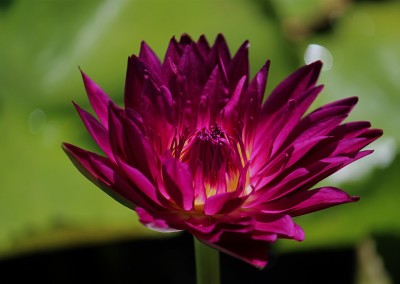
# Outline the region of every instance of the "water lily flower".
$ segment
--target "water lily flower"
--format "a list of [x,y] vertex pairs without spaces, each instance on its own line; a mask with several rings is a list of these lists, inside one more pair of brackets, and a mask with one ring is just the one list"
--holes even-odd
[[204,35],[194,42],[188,35],[183,35],[180,40],[171,39],[162,62],[144,41],[138,56],[133,55],[128,58],[123,108],[117,106],[101,88],[82,72],[83,80],[89,100],[97,118],[74,104],[89,133],[105,154],[100,155],[64,142],[63,148],[77,168],[96,185],[119,202],[137,212],[141,223],[152,229],[165,232],[186,230],[203,243],[259,267],[264,267],[268,260],[268,246],[279,238],[301,241],[305,238],[302,228],[293,221],[294,217],[359,199],[335,187],[312,188],[320,181],[351,163],[373,152],[362,149],[383,134],[380,129],[371,129],[369,121],[343,122],[358,101],[356,97],[346,98],[323,106],[311,112],[309,108],[323,87],[316,84],[322,64],[318,61],[300,68],[281,82],[263,102],[270,62],[266,62],[252,80],[249,75],[248,42],[244,42],[232,58],[223,35],[218,35],[213,45],[209,45]]

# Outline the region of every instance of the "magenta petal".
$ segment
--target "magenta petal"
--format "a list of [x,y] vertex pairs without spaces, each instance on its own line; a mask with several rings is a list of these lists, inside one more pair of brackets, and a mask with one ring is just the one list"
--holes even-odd
[[116,167],[110,160],[94,153],[88,152],[70,144],[64,143],[63,148],[73,163],[81,172],[83,174],[96,185],[113,198],[120,203],[134,210],[138,206],[145,208],[151,208],[154,210],[163,210],[163,207],[159,205],[156,199],[151,199],[145,195],[134,185],[121,173],[115,169]]
[[146,67],[159,83],[160,77],[161,67],[161,63],[158,57],[157,56],[149,46],[143,41],[141,45],[141,47],[139,55],[139,59],[144,63]]
[[181,231],[170,227],[166,220],[154,218],[150,213],[143,208],[139,207],[138,206],[135,210],[137,213],[139,217],[139,221],[147,227],[155,231],[164,233],[168,233]]
[[197,42],[197,46],[203,57],[203,58],[207,58],[209,53],[210,53],[211,49],[209,44],[205,36],[203,35],[202,34]]
[[[262,115],[258,122],[257,133],[255,137],[252,157],[258,157],[261,155],[267,159],[273,155],[289,134],[288,132],[298,125],[297,122],[315,98],[321,89],[321,87],[315,88],[315,83],[318,77],[321,67],[321,62],[314,63],[301,68],[292,74],[280,84],[274,90],[263,105],[261,111]],[[278,136],[278,143],[274,143]]]
[[141,200],[135,200],[136,202],[130,200],[130,192],[132,189],[125,183],[121,177],[119,177],[111,167],[109,160],[94,153],[89,152],[67,143],[63,143],[63,149],[71,160],[78,170],[92,182],[110,196],[118,202],[129,208],[133,209],[137,206],[135,203]]
[[[319,137],[318,136],[302,141],[291,145],[289,149],[277,156],[271,161],[264,166],[260,160],[255,160],[254,165],[251,170],[258,174],[253,177],[253,181],[257,179],[256,188],[262,188],[267,184],[273,182],[277,177],[283,170],[291,167],[302,158],[307,155],[312,148],[317,144],[330,139],[330,137],[324,136]],[[259,164],[255,163],[259,162]]]
[[327,208],[338,205],[343,203],[347,203],[351,202],[358,201],[359,198],[355,196],[351,196],[345,192],[337,188],[331,187],[325,187],[316,189],[297,193],[287,197],[274,201],[270,203],[266,203],[264,206],[263,212],[275,213],[281,213],[286,212],[292,216],[297,216],[306,214]]
[[300,241],[304,240],[304,235],[302,230],[293,222],[292,218],[288,215],[284,215],[280,218],[272,217],[272,218],[268,215],[263,216],[260,214],[257,219],[256,225],[255,226],[255,230],[258,231],[269,233],[277,234],[281,237],[293,239]]
[[313,212],[334,206],[344,203],[354,202],[359,200],[359,197],[355,196],[351,196],[345,192],[337,188],[331,187],[325,187],[317,189],[311,191],[312,195],[307,198],[306,200],[304,195],[309,195],[308,191],[307,191],[295,197],[297,201],[302,200],[294,206],[290,208],[290,214],[293,216],[297,216]]
[[139,170],[132,167],[122,161],[119,161],[118,165],[122,168],[121,169],[125,174],[130,182],[131,182],[144,194],[150,199],[160,205],[161,205],[161,203],[158,199],[156,188]]
[[306,169],[311,173],[300,180],[294,180],[290,181],[291,190],[287,191],[284,190],[284,186],[277,189],[275,193],[280,193],[274,197],[278,198],[288,194],[291,192],[306,190],[310,188],[316,184],[323,179],[331,175],[336,172],[342,168],[355,161],[372,153],[372,151],[362,151],[350,157],[336,157],[328,158],[312,164]]
[[319,61],[314,62],[314,63],[304,66],[293,73],[275,88],[263,105],[262,111],[264,115],[268,115],[272,118],[272,114],[274,114],[284,106],[289,99],[296,99],[300,95],[301,95],[310,88],[315,86],[316,81],[318,78],[322,65],[323,64]]
[[310,164],[305,168],[298,168],[286,176],[281,180],[277,178],[275,183],[268,184],[254,193],[250,198],[252,202],[245,206],[247,206],[263,203],[281,198],[288,195],[293,192],[299,192],[310,188],[323,179],[349,164],[371,153],[370,151],[362,151],[352,157],[339,156],[337,157],[330,157]]
[[296,137],[296,140],[304,139],[308,139],[316,135],[324,135],[328,134],[331,130],[338,126],[348,115],[358,100],[356,97],[351,97],[321,107],[311,113],[302,119],[300,123],[296,127],[291,134],[292,137]]
[[247,176],[249,166],[248,162],[242,170],[239,178],[237,186],[235,190],[230,192],[219,193],[206,199],[204,210],[205,215],[226,214],[233,211],[237,208],[241,206],[248,197],[247,195],[242,196],[242,194],[245,189]]
[[74,103],[75,106],[82,120],[86,127],[86,128],[94,140],[100,147],[107,156],[114,161],[115,161],[111,148],[109,141],[108,132],[105,127],[96,120],[92,115],[81,108],[76,104]]
[[274,155],[285,142],[286,138],[288,137],[299,122],[301,118],[316,98],[318,94],[322,91],[323,86],[319,86],[311,89],[309,91],[305,92],[304,96],[294,101],[295,107],[282,126],[281,129],[275,138],[274,141],[271,154]]
[[124,130],[122,120],[119,118],[121,110],[115,110],[114,108],[110,108],[109,115],[109,129],[109,137],[110,145],[115,156],[117,160],[122,159],[126,161],[128,161],[128,153],[125,151],[128,151],[125,146]]
[[174,126],[176,125],[176,111],[171,94],[168,89],[163,85],[160,89],[156,86],[154,81],[146,77],[143,88],[142,104],[140,112],[143,120],[143,124],[146,130],[146,135],[153,143],[155,150],[160,154],[162,154],[170,148],[176,130]]
[[236,54],[235,55],[232,59],[228,66],[227,71],[229,82],[232,87],[235,88],[239,81],[240,80],[244,77],[246,78],[245,85],[247,88],[247,82],[249,75],[249,65],[248,56],[249,42],[245,41],[240,47]]
[[228,213],[234,210],[244,203],[245,197],[236,197],[236,196],[235,192],[228,192],[226,193],[217,194],[207,199],[204,208],[204,213],[207,215],[211,215]]
[[249,49],[250,45],[248,41],[245,41],[239,48],[234,57],[233,57],[226,70],[228,75],[229,83],[234,89],[236,86],[243,77],[246,77],[245,86],[247,87],[248,80],[249,76]]
[[180,39],[179,44],[184,47],[190,45],[194,43],[192,39],[189,35],[184,33],[185,34],[182,34]]
[[195,216],[194,218],[193,216],[191,217],[185,221],[186,225],[188,226],[197,232],[203,234],[209,234],[213,232],[217,225],[217,223],[213,222],[212,222],[207,218],[209,217],[199,217]]
[[[323,133],[318,131],[322,126],[318,125],[318,130],[313,132],[314,135],[307,135],[307,132],[304,133],[293,142],[293,129],[297,127],[300,131],[299,122],[304,113],[316,97],[323,87],[319,86],[319,87],[311,88],[296,100],[292,99],[287,102],[286,109],[282,109],[280,112],[280,116],[275,119],[277,120],[268,122],[269,118],[262,119],[258,125],[257,132],[254,143],[255,145],[252,154],[252,158],[255,164],[259,167],[264,163],[274,159],[275,158],[284,151],[290,151],[293,146],[306,143],[310,140],[314,140],[316,136],[322,137]],[[333,122],[332,127],[336,126],[337,122],[341,122],[343,118],[337,119],[334,118],[328,122]],[[327,129],[323,132],[328,132],[331,128],[326,127]],[[309,131],[310,130],[304,127],[305,131]]]
[[207,127],[216,123],[217,116],[225,104],[229,95],[228,84],[225,79],[220,64],[214,68],[214,69],[205,84],[200,97],[199,106],[199,114],[197,126],[198,128]]
[[183,163],[176,159],[171,158],[164,161],[162,169],[163,173],[164,180],[166,187],[165,187],[167,191],[173,200],[182,208],[187,211],[191,210],[193,208],[194,196],[193,184],[192,177],[189,166],[187,164]]
[[[245,83],[247,79],[246,75],[239,80],[239,81],[229,101],[222,110],[221,113],[223,118],[221,123],[225,128],[227,130],[232,132],[230,133],[234,133],[235,129],[239,129],[238,122],[243,120],[239,117],[240,106],[239,103],[240,103],[240,99],[243,93]],[[230,122],[228,123],[223,123],[225,122]]]
[[[295,190],[299,183],[308,178],[308,177],[314,173],[310,169],[304,168],[299,168],[295,169],[284,177],[281,181],[277,178],[272,182],[266,185],[265,188],[261,188],[256,192],[255,196],[259,196],[254,198],[259,202],[263,202],[267,200],[275,199],[287,194],[291,191]],[[322,170],[324,165],[322,163],[318,163]],[[335,163],[335,165],[344,162],[342,160]]]
[[367,129],[369,129],[371,126],[370,122],[364,121],[354,121],[356,122],[351,122],[340,125],[331,131],[329,134],[330,135],[343,139],[345,138],[356,137]]
[[141,107],[142,100],[143,80],[144,80],[145,68],[144,64],[134,55],[128,58],[128,63],[126,73],[125,87],[124,94],[124,101],[126,109],[133,109],[139,111]]
[[94,111],[101,122],[106,129],[108,129],[108,105],[113,102],[104,91],[96,84],[81,70],[81,74],[83,79],[86,91],[90,102]]
[[208,228],[204,228],[200,226],[194,226],[191,224],[187,224],[187,228],[186,228],[193,236],[206,242],[209,242],[214,243],[219,241],[220,237],[223,233],[221,230],[212,230],[210,233],[206,232]]
[[268,60],[266,63],[260,70],[253,79],[250,84],[247,90],[247,94],[241,98],[240,111],[244,119],[243,128],[243,134],[245,145],[253,145],[253,141],[255,133],[256,133],[257,123],[261,109],[261,106],[267,82],[268,75],[270,63]]
[[256,240],[251,237],[251,235],[238,233],[225,232],[220,236],[220,240],[216,243],[206,242],[204,243],[206,244],[239,259],[248,263],[258,268],[263,268],[267,265],[268,259],[269,246],[269,242],[261,240]]
[[257,240],[268,242],[272,243],[276,241],[278,238],[277,234],[272,233],[268,233],[259,231],[257,231],[252,234],[252,239]]
[[340,140],[337,144],[336,148],[332,154],[330,155],[348,155],[357,151],[358,151],[377,139],[378,138],[383,134],[382,130],[378,129],[369,129],[363,132],[358,136],[354,138]]
[[215,40],[213,47],[214,48],[218,51],[219,57],[221,57],[222,58],[225,65],[227,65],[229,61],[230,63],[231,58],[230,51],[229,53],[229,48],[225,39],[223,35],[222,34],[218,34]]
[[192,234],[198,238],[210,242],[217,242],[222,233],[222,231],[217,229],[217,225],[219,224],[209,219],[211,218],[205,216],[192,216],[185,220],[186,229]]
[[183,53],[182,48],[178,43],[175,38],[174,36],[170,41],[166,52],[162,66],[162,78],[164,82],[169,82],[172,76],[177,73],[177,66],[179,62],[181,54]]
[[[143,91],[142,102],[141,108],[139,112],[142,115],[145,125],[163,124],[167,123],[171,124],[175,122],[175,108],[172,96],[168,88],[164,86],[158,87],[154,80],[147,76],[144,79]],[[158,113],[157,117],[153,114]]]
[[156,162],[154,153],[152,148],[139,126],[137,126],[133,120],[126,116],[126,113],[119,110],[114,107],[110,107],[110,129],[109,133],[110,143],[117,160],[122,160],[131,166],[141,171],[145,176],[151,180],[157,175]]
[[214,66],[220,62],[225,66],[229,66],[228,65],[231,60],[231,56],[225,39],[222,34],[218,34],[213,46],[211,48],[208,59],[207,60],[207,65],[210,66]]
[[207,74],[205,66],[204,61],[200,53],[197,49],[196,45],[187,45],[179,61],[178,68],[184,76],[181,82],[181,89],[183,93],[187,95],[187,99],[189,99],[194,102],[198,102],[202,87],[205,83],[207,79]]

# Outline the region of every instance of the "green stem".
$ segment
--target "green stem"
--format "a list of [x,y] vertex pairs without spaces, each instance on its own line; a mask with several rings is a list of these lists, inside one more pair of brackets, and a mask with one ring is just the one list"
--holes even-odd
[[202,243],[194,237],[195,254],[196,266],[196,284],[220,284],[220,273],[219,258],[219,254],[218,250],[210,248]]

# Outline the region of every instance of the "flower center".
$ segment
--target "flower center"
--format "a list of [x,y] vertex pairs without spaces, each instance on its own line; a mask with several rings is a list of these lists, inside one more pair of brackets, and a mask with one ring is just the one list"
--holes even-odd
[[195,181],[199,182],[204,185],[206,198],[216,194],[233,190],[233,181],[237,180],[239,172],[242,167],[242,164],[237,145],[234,138],[230,137],[228,133],[217,125],[199,130],[189,137],[181,153],[180,157],[183,162],[188,163],[192,171]]

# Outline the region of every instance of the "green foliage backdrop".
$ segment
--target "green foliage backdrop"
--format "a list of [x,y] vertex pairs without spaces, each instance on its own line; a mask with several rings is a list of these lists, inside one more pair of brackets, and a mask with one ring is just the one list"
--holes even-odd
[[[139,224],[135,214],[111,199],[80,175],[61,150],[60,143],[66,141],[95,150],[71,103],[72,99],[83,106],[88,105],[80,77],[78,66],[91,76],[116,101],[122,101],[127,56],[137,52],[141,41],[145,39],[161,58],[170,38],[186,32],[195,38],[204,33],[212,43],[217,33],[223,33],[234,52],[241,42],[247,39],[251,42],[250,56],[253,75],[268,58],[272,60],[268,91],[293,70],[304,63],[303,57],[308,44],[323,45],[333,58],[332,69],[323,72],[320,82],[327,85],[316,105],[348,96],[360,96],[360,102],[351,119],[370,119],[375,127],[383,128],[385,133],[381,143],[370,147],[379,149],[375,155],[358,163],[360,178],[340,180],[341,184],[349,193],[361,195],[361,201],[357,204],[343,206],[297,219],[305,229],[308,239],[301,245],[287,241],[279,241],[281,247],[288,249],[355,243],[373,233],[385,233],[399,235],[400,195],[397,179],[400,163],[397,153],[400,138],[398,109],[400,105],[400,38],[398,34],[400,3],[396,1],[363,2],[310,0],[295,1],[239,0],[150,0],[58,1],[2,0],[0,5],[0,127],[2,134],[0,141],[0,258],[20,252],[68,245],[89,243],[129,237],[155,237],[161,234],[151,232]],[[339,178],[328,181],[338,186]]]

